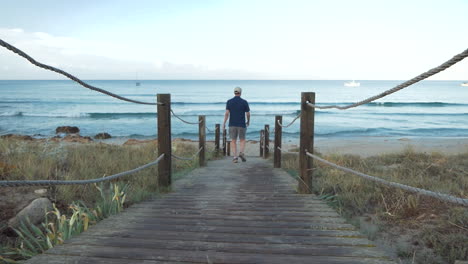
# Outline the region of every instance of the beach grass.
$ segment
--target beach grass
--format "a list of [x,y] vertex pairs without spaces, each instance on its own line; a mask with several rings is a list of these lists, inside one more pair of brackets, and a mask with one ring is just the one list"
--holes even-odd
[[[114,180],[97,184],[56,186],[48,187],[49,197],[54,204],[54,210],[48,213],[47,222],[37,226],[25,223],[15,231],[19,237],[13,239],[4,237],[0,241],[0,263],[7,262],[13,259],[22,259],[30,257],[43,251],[86,229],[88,225],[92,224],[108,216],[119,212],[129,205],[157,195],[168,190],[164,188],[159,188],[157,182],[158,173],[157,164],[133,174]],[[111,175],[136,168],[157,159],[158,155],[156,140],[136,145],[114,145],[98,143],[82,144],[59,143],[50,141],[29,141],[9,139],[0,139],[0,180],[80,180],[98,178]],[[196,156],[192,161],[173,160],[173,181],[199,166]],[[199,150],[195,145],[185,142],[173,141],[173,153],[178,156],[185,157],[190,157]],[[213,158],[213,153],[207,151],[207,160]],[[31,187],[31,192],[45,187]]]
[[[153,142],[135,145],[115,145],[99,143],[83,144],[67,144],[52,142],[35,142],[16,140],[5,140],[0,140],[0,162],[1,180],[83,180],[103,177],[130,170],[148,163],[157,159],[157,143]],[[120,178],[114,181],[129,183],[130,187],[130,192],[129,202],[141,200],[148,194],[158,191],[157,179],[158,175],[157,164],[133,174]],[[92,202],[96,200],[99,194],[95,192],[95,188],[92,184],[82,185],[57,186],[51,188],[53,200],[68,204],[76,200],[81,200],[87,202]],[[177,178],[182,174],[198,166],[198,161],[196,157],[193,161],[173,161],[173,177]],[[179,156],[190,157],[199,150],[192,144],[185,144],[181,141],[173,144],[173,153]],[[210,159],[210,153],[206,153]]]
[[[382,185],[354,175],[350,174],[315,161],[312,185],[313,192],[326,201],[351,222],[360,228],[370,239],[377,240],[384,236],[389,240],[391,236],[397,242],[393,245],[397,250],[397,256],[403,259],[415,259],[416,263],[452,263],[456,260],[468,260],[468,211],[466,207],[441,201],[433,198]],[[464,198],[468,198],[468,153],[456,155],[444,155],[436,152],[432,153],[419,153],[409,147],[402,152],[368,157],[364,158],[357,155],[348,155],[332,154],[322,155],[325,159],[342,166],[390,181]],[[298,160],[296,155],[286,153],[283,157],[282,167],[295,177],[297,177]],[[383,243],[391,244],[388,240]]]

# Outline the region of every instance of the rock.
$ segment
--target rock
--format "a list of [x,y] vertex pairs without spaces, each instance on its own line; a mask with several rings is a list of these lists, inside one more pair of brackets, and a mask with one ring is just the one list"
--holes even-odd
[[69,134],[75,134],[80,132],[79,128],[75,126],[61,126],[56,128],[56,134],[62,133]]
[[26,135],[7,134],[5,135],[0,136],[0,138],[10,139],[19,140],[32,140],[34,139],[30,136]]
[[82,143],[88,143],[93,142],[93,139],[89,137],[86,136],[84,137],[77,134],[71,134],[66,136],[61,140],[65,142]]
[[111,135],[107,133],[99,133],[95,135],[94,138],[97,139],[107,139],[111,138]]
[[34,193],[34,187],[2,187],[0,190],[0,220],[5,220],[9,219],[13,217],[20,211],[34,200],[39,197]]
[[47,195],[47,189],[38,189],[34,191],[35,194],[40,197],[46,197]]
[[37,224],[42,222],[45,218],[47,212],[53,209],[52,204],[49,199],[45,198],[38,198],[33,200],[30,204],[20,211],[15,217],[11,218],[8,222],[8,226],[11,228],[18,228],[21,222],[24,221],[28,218],[32,224]]

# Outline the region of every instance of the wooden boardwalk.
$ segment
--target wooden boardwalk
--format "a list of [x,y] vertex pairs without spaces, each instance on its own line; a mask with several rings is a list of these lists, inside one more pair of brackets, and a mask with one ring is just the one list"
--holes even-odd
[[46,263],[58,264],[67,263],[143,263],[147,264],[160,263],[306,263],[393,263],[385,254],[347,223],[332,209],[312,195],[299,195],[295,193],[297,183],[281,169],[273,169],[271,164],[263,159],[250,157],[246,163],[233,164],[230,159],[209,162],[207,167],[197,169],[185,178],[175,182],[173,192],[156,199],[132,206],[123,213],[104,220],[86,232],[26,262],[35,264]]

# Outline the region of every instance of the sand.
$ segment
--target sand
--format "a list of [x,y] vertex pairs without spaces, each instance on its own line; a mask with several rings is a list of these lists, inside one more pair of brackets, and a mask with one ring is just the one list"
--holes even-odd
[[[350,138],[315,138],[315,150],[324,154],[338,153],[336,154],[351,154],[358,155],[362,157],[366,157],[375,155],[401,152],[411,146],[415,151],[428,153],[435,152],[439,152],[443,154],[459,154],[468,152],[468,137],[453,138],[441,137],[387,137],[352,137]],[[246,156],[259,156],[259,145],[258,141],[247,141],[245,152]],[[299,140],[288,140],[282,144],[284,150],[291,151],[297,151],[299,147]],[[111,140],[101,140],[100,142],[115,144],[123,144],[124,140]],[[192,144],[198,148],[198,142],[185,139],[173,139],[176,141],[182,141],[185,143]],[[214,149],[214,142],[209,140],[207,142],[209,151]],[[270,149],[273,151],[274,142],[270,141]]]
[[[319,138],[315,139],[315,147],[318,152],[325,154],[335,153],[342,154],[352,154],[366,157],[375,155],[401,152],[411,146],[415,151],[428,153],[435,152],[439,152],[445,154],[458,154],[468,152],[468,138],[406,138],[384,137],[357,137],[355,138]],[[247,156],[259,156],[259,143],[255,141],[247,141],[245,152]],[[283,149],[297,151],[299,146],[297,142],[283,142]],[[273,149],[273,142],[271,142],[271,149]]]

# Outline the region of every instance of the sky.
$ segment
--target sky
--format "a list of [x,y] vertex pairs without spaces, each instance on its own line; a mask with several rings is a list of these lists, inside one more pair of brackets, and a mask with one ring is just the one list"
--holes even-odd
[[[174,79],[205,80],[216,79],[239,80],[264,79],[299,80],[407,80],[441,64],[468,48],[468,0],[282,0],[164,0],[86,0],[74,1],[52,0],[5,0],[0,3],[0,38],[27,53],[39,62],[60,68],[82,79]],[[35,67],[24,59],[0,46],[0,79],[65,79],[60,75]],[[468,58],[430,79],[436,80],[468,80]]]

